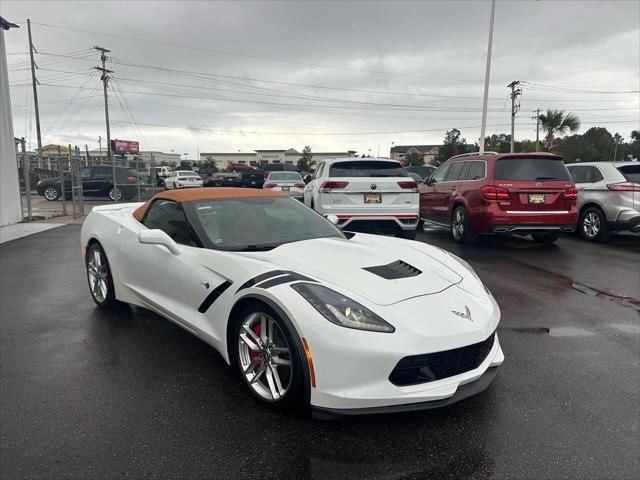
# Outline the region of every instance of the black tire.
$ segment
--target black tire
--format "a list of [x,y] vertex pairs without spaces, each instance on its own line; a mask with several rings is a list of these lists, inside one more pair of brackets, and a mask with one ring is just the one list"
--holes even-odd
[[468,222],[468,215],[465,208],[459,204],[452,212],[450,233],[454,242],[459,243],[472,243],[476,241],[477,237],[470,229]]
[[581,213],[578,226],[579,233],[582,238],[588,241],[603,243],[609,241],[610,237],[610,233],[604,212],[599,207],[589,207]]
[[550,244],[556,242],[560,236],[560,232],[546,232],[548,233],[533,234],[531,235],[533,239],[536,243],[541,243]]
[[58,200],[61,196],[61,194],[60,190],[57,186],[53,185],[49,185],[44,188],[43,193],[44,198],[49,201],[54,201]]
[[396,233],[396,237],[401,238],[412,240],[416,239],[417,230],[415,229],[413,230],[401,230]]
[[[282,410],[297,409],[303,405],[304,385],[305,380],[302,369],[302,363],[295,340],[298,336],[292,336],[290,323],[281,318],[274,310],[262,303],[255,303],[242,309],[234,321],[232,328],[232,335],[229,347],[234,367],[246,388],[259,402],[273,409]],[[285,339],[289,349],[288,359],[291,363],[291,367],[284,367],[285,373],[290,370],[289,383],[285,393],[279,399],[267,398],[257,392],[263,389],[268,393],[269,389],[266,379],[266,373],[259,377],[257,381],[251,383],[244,372],[241,356],[240,337],[241,329],[244,333],[243,323],[255,314],[265,315],[271,318],[277,325],[282,337],[278,340],[274,331],[274,346],[282,345],[281,340]],[[279,357],[283,353],[273,354]],[[252,371],[259,371],[260,366]],[[270,353],[267,357],[272,358]],[[249,359],[245,358],[245,363]]]
[[310,208],[313,210],[315,210],[315,207],[313,197],[310,202]]
[[424,228],[424,220],[420,219],[419,218],[417,226],[417,230],[422,232]]
[[[108,261],[105,252],[99,243],[95,242],[87,249],[85,260],[85,265],[87,272],[87,279],[91,296],[94,301],[99,308],[111,308],[117,305],[117,301],[115,297],[115,291]],[[105,290],[98,291],[100,288],[97,282],[93,282],[91,271],[92,269],[91,263],[96,264],[95,259],[96,252],[100,257],[103,268],[98,272],[99,276],[103,275],[104,285],[106,285]]]

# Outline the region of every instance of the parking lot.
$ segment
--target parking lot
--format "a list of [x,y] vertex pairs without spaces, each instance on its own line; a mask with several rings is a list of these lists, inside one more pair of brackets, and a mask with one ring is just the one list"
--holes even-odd
[[79,246],[80,225],[67,225],[0,245],[1,313],[1,467],[4,478],[149,478],[369,478],[374,479],[469,478],[637,478],[639,473],[639,341],[640,243],[637,236],[618,236],[609,244],[595,246],[568,235],[551,247],[516,238],[488,238],[473,246],[455,246],[444,231],[432,230],[418,235],[418,239],[452,251],[471,263],[503,308],[499,333],[506,360],[495,382],[485,393],[440,410],[319,422],[302,413],[274,413],[255,403],[214,349],[164,319],[141,309],[124,308],[114,313],[96,309],[88,292]]

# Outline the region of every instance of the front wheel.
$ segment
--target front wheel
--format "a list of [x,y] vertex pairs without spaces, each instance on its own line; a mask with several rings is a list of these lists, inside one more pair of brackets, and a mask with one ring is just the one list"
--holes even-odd
[[86,265],[88,283],[91,295],[97,306],[101,308],[113,307],[116,303],[114,286],[110,269],[105,253],[99,243],[93,243],[87,250],[85,261]]
[[598,208],[594,207],[590,207],[583,212],[580,217],[579,226],[580,235],[586,240],[596,242],[606,242],[610,239],[610,234],[604,213]]
[[543,243],[550,244],[556,242],[560,236],[560,232],[547,232],[549,233],[532,234],[532,239],[537,243]]
[[57,187],[53,186],[49,186],[44,189],[43,195],[47,201],[54,201],[58,199],[61,195],[60,192]]
[[247,388],[262,403],[275,408],[289,407],[299,403],[303,390],[303,379],[300,360],[296,353],[292,335],[286,323],[270,308],[261,305],[246,308],[241,312],[235,326],[233,348],[236,367]]
[[457,206],[453,211],[451,223],[451,235],[455,243],[472,243],[477,239],[477,235],[473,234],[470,229],[468,222],[468,216],[465,208],[461,206]]

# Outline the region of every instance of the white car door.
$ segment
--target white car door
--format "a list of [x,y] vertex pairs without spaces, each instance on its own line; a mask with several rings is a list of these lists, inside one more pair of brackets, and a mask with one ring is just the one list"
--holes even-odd
[[[120,240],[119,263],[125,285],[140,299],[151,308],[188,328],[192,322],[199,302],[195,294],[195,278],[194,271],[200,249],[196,247],[182,209],[176,202],[164,199],[157,199],[150,207],[142,221],[143,225],[137,230],[123,228],[120,234],[124,237]],[[138,231],[145,228],[162,230],[182,246],[180,255],[172,254],[166,247],[159,245],[138,243]]]
[[305,186],[304,195],[304,202],[307,206],[311,207],[313,204],[314,208],[318,203],[317,195],[322,174],[325,166],[325,162],[321,162],[318,167],[315,171],[313,175],[312,180]]

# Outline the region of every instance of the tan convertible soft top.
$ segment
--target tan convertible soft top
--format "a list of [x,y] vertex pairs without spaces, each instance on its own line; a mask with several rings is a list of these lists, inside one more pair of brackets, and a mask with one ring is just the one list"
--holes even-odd
[[172,200],[178,203],[202,200],[214,199],[235,198],[268,197],[274,197],[285,196],[283,193],[274,191],[245,188],[213,187],[208,187],[204,188],[192,188],[159,192],[133,212],[133,216],[139,221],[141,221],[150,204],[157,199],[165,199]]

